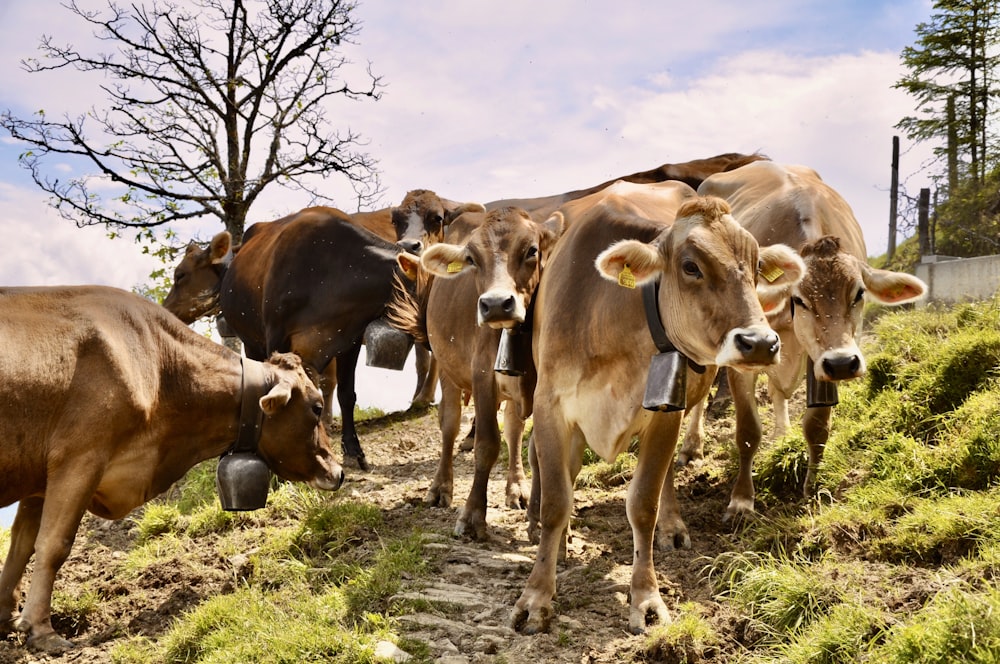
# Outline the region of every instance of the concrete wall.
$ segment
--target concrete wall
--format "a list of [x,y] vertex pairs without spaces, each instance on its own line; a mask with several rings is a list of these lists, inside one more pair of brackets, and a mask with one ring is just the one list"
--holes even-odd
[[990,299],[1000,288],[1000,256],[991,256],[962,259],[940,256],[924,256],[921,263],[916,268],[915,274],[929,286],[929,294],[925,302],[954,303],[964,301]]

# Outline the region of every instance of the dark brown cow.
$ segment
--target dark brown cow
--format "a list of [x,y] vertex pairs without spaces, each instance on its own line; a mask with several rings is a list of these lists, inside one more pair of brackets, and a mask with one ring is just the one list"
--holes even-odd
[[[20,501],[12,529],[10,547],[0,578],[0,628],[26,632],[28,646],[53,652],[73,646],[53,631],[49,608],[55,576],[70,552],[82,515],[88,510],[103,518],[118,519],[167,489],[196,463],[221,455],[237,441],[244,390],[253,390],[245,403],[258,405],[264,413],[258,436],[258,453],[279,476],[326,490],[339,488],[344,473],[333,457],[321,419],[322,397],[295,355],[277,355],[263,363],[244,359],[189,329],[161,307],[131,293],[101,286],[0,289],[0,402],[4,407],[0,425],[0,507]],[[35,558],[32,581],[20,614],[15,617],[19,582],[33,553]]]
[[[359,212],[348,215],[353,223],[391,242],[396,242],[406,250],[418,254],[423,247],[442,240],[444,229],[454,218],[466,211],[483,211],[483,206],[476,203],[459,203],[441,198],[429,190],[419,189],[408,192],[399,206],[371,212]],[[190,324],[203,316],[219,315],[219,289],[223,275],[240,245],[233,247],[230,233],[223,231],[212,238],[207,248],[192,241],[175,269],[173,285],[162,304],[186,323]],[[436,372],[432,359],[423,349],[416,349],[417,383],[413,399],[414,404],[426,404],[433,401],[437,383]],[[242,242],[248,242],[254,235],[280,232],[292,215],[281,220],[255,223],[247,229]],[[324,377],[328,403],[336,382],[336,363],[330,365]]]
[[535,220],[544,220],[553,212],[568,202],[582,198],[606,188],[617,181],[622,181],[640,184],[649,184],[667,181],[680,181],[695,189],[711,174],[729,171],[751,162],[768,158],[758,154],[725,153],[713,157],[693,160],[676,164],[668,163],[652,169],[638,172],[616,178],[597,185],[560,194],[534,198],[504,199],[486,203],[485,208],[489,210],[510,206],[515,206],[527,210]]
[[[677,181],[650,185],[621,183],[563,207],[567,229],[548,262],[536,295],[533,331],[533,354],[539,380],[534,394],[532,465],[539,487],[533,489],[528,521],[538,495],[540,536],[534,567],[512,614],[512,626],[529,633],[547,630],[553,615],[552,602],[556,589],[556,566],[570,520],[574,481],[580,469],[585,444],[610,462],[639,436],[639,460],[628,492],[626,512],[633,532],[633,564],[629,626],[635,633],[645,629],[649,614],[665,622],[669,616],[660,595],[652,558],[655,525],[686,547],[690,541],[675,499],[672,475],[674,449],[683,413],[646,410],[642,406],[648,367],[657,351],[644,310],[642,293],[633,286],[659,281],[655,309],[670,342],[692,362],[754,370],[778,361],[779,339],[767,325],[761,304],[779,296],[784,282],[797,280],[803,265],[793,251],[781,245],[759,249],[752,236],[734,221],[724,200],[696,196],[691,188]],[[703,397],[711,385],[704,377],[688,372],[688,400]],[[783,272],[773,285],[757,280],[758,272],[769,273],[777,268]],[[659,510],[661,488],[667,498]]]
[[[781,306],[767,313],[770,326],[782,337],[782,362],[765,370],[774,411],[775,437],[784,436],[789,426],[787,403],[806,373],[806,363],[810,361],[815,379],[826,383],[861,377],[866,371],[865,359],[857,344],[861,331],[864,299],[894,306],[919,299],[927,289],[921,280],[908,274],[870,268],[861,229],[848,203],[811,168],[762,161],[707,178],[698,192],[726,198],[736,219],[763,245],[782,242],[799,251],[807,266],[803,280],[789,290]],[[740,468],[727,511],[727,517],[754,511],[752,460],[761,440],[761,425],[754,395],[755,373],[728,374],[736,413],[736,441],[740,457]],[[807,408],[802,420],[810,460],[803,491],[809,496],[829,433],[831,408],[828,404]],[[697,429],[690,431],[678,459],[682,463],[702,457],[702,440]],[[697,423],[701,412],[694,412],[691,419]]]
[[260,358],[276,351],[297,353],[306,365],[321,374],[336,360],[337,399],[341,410],[343,458],[364,470],[369,467],[355,430],[353,413],[356,400],[354,389],[355,370],[365,328],[384,314],[396,275],[396,257],[402,250],[400,246],[389,242],[352,223],[348,215],[334,208],[318,207],[306,209],[273,223],[268,231],[255,234],[241,246],[222,278],[219,303],[224,318],[243,343],[248,357]]
[[454,533],[486,540],[487,487],[490,473],[498,457],[500,437],[496,411],[504,401],[504,436],[510,453],[506,488],[507,506],[525,508],[530,490],[521,461],[521,440],[525,419],[530,415],[534,376],[530,369],[523,375],[505,375],[494,372],[502,329],[511,334],[528,334],[522,331],[547,254],[562,230],[561,217],[538,223],[518,208],[504,208],[487,213],[467,214],[454,221],[447,242],[430,246],[421,257],[421,266],[434,276],[426,303],[426,337],[439,366],[442,394],[439,409],[442,449],[438,470],[424,502],[435,506],[450,507],[453,491],[453,450],[460,426],[463,391],[470,393],[475,407],[475,475],[470,493]]

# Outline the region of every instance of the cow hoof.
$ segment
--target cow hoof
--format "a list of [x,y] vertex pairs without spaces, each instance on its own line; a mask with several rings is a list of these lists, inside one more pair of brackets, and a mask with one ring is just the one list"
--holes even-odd
[[552,617],[552,613],[551,609],[539,609],[532,611],[523,608],[515,607],[512,613],[510,624],[511,628],[516,631],[525,635],[533,635],[548,632]]
[[459,450],[465,452],[470,451],[474,449],[474,438],[470,437],[465,437],[459,445]]
[[364,454],[363,453],[359,455],[351,455],[345,454],[343,458],[343,466],[354,466],[364,472],[369,472],[373,467],[368,463]]
[[478,541],[487,541],[489,538],[489,533],[485,521],[477,518],[470,518],[463,516],[457,521],[454,532],[454,536],[459,538],[466,537]]
[[76,647],[72,642],[61,637],[57,634],[53,632],[27,638],[26,645],[29,649],[50,654],[59,654]]
[[432,488],[424,499],[425,504],[431,507],[449,508],[452,502],[452,497],[450,493],[442,491]]

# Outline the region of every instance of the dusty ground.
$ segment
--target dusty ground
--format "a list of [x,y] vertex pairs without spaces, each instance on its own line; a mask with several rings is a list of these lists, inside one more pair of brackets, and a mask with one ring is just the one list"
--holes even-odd
[[[494,469],[488,516],[493,540],[483,543],[452,538],[458,508],[465,502],[471,476],[472,452],[457,453],[455,503],[451,509],[426,508],[421,502],[435,472],[439,447],[435,408],[417,413],[399,414],[362,424],[359,432],[374,470],[368,473],[353,472],[344,490],[383,507],[388,528],[418,526],[432,537],[426,550],[434,571],[432,588],[420,591],[426,596],[446,598],[465,607],[455,618],[416,614],[405,618],[406,629],[430,644],[437,660],[449,664],[468,662],[583,662],[606,663],[629,661],[644,639],[627,633],[628,589],[631,561],[631,539],[624,508],[625,487],[578,489],[569,562],[560,568],[556,609],[559,618],[549,635],[523,636],[508,628],[509,613],[530,572],[535,550],[527,541],[524,513],[504,507],[504,468]],[[148,569],[131,588],[119,583],[108,570],[107,560],[123,557],[133,539],[128,519],[113,524],[87,517],[71,557],[62,570],[56,589],[87,583],[103,596],[115,597],[114,608],[95,613],[85,625],[55,624],[62,633],[71,634],[80,647],[54,660],[82,664],[110,661],[110,650],[128,634],[162,635],[178,613],[230,587],[234,560],[223,560],[210,546],[184,565]],[[699,469],[680,469],[677,477],[679,500],[693,542],[690,550],[657,552],[656,562],[662,596],[673,613],[682,602],[696,602],[730,641],[711,657],[715,661],[726,661],[726,652],[739,647],[740,622],[713,600],[711,590],[700,574],[708,558],[733,548],[732,526],[721,522],[730,486],[706,470],[720,463],[721,452]],[[26,664],[53,659],[26,651],[12,634],[0,639],[0,664]],[[718,450],[717,438],[729,444],[731,417],[709,423],[707,447]]]

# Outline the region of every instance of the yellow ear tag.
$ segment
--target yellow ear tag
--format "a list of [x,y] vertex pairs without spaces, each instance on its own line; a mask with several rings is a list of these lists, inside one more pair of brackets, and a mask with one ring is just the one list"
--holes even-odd
[[761,276],[765,279],[771,284],[784,274],[784,272],[780,267],[775,266],[765,271],[761,271]]
[[461,272],[463,268],[463,263],[459,261],[453,261],[448,264],[447,269],[447,273],[453,274]]
[[635,277],[626,263],[618,276],[618,284],[623,287],[633,289],[636,287]]

